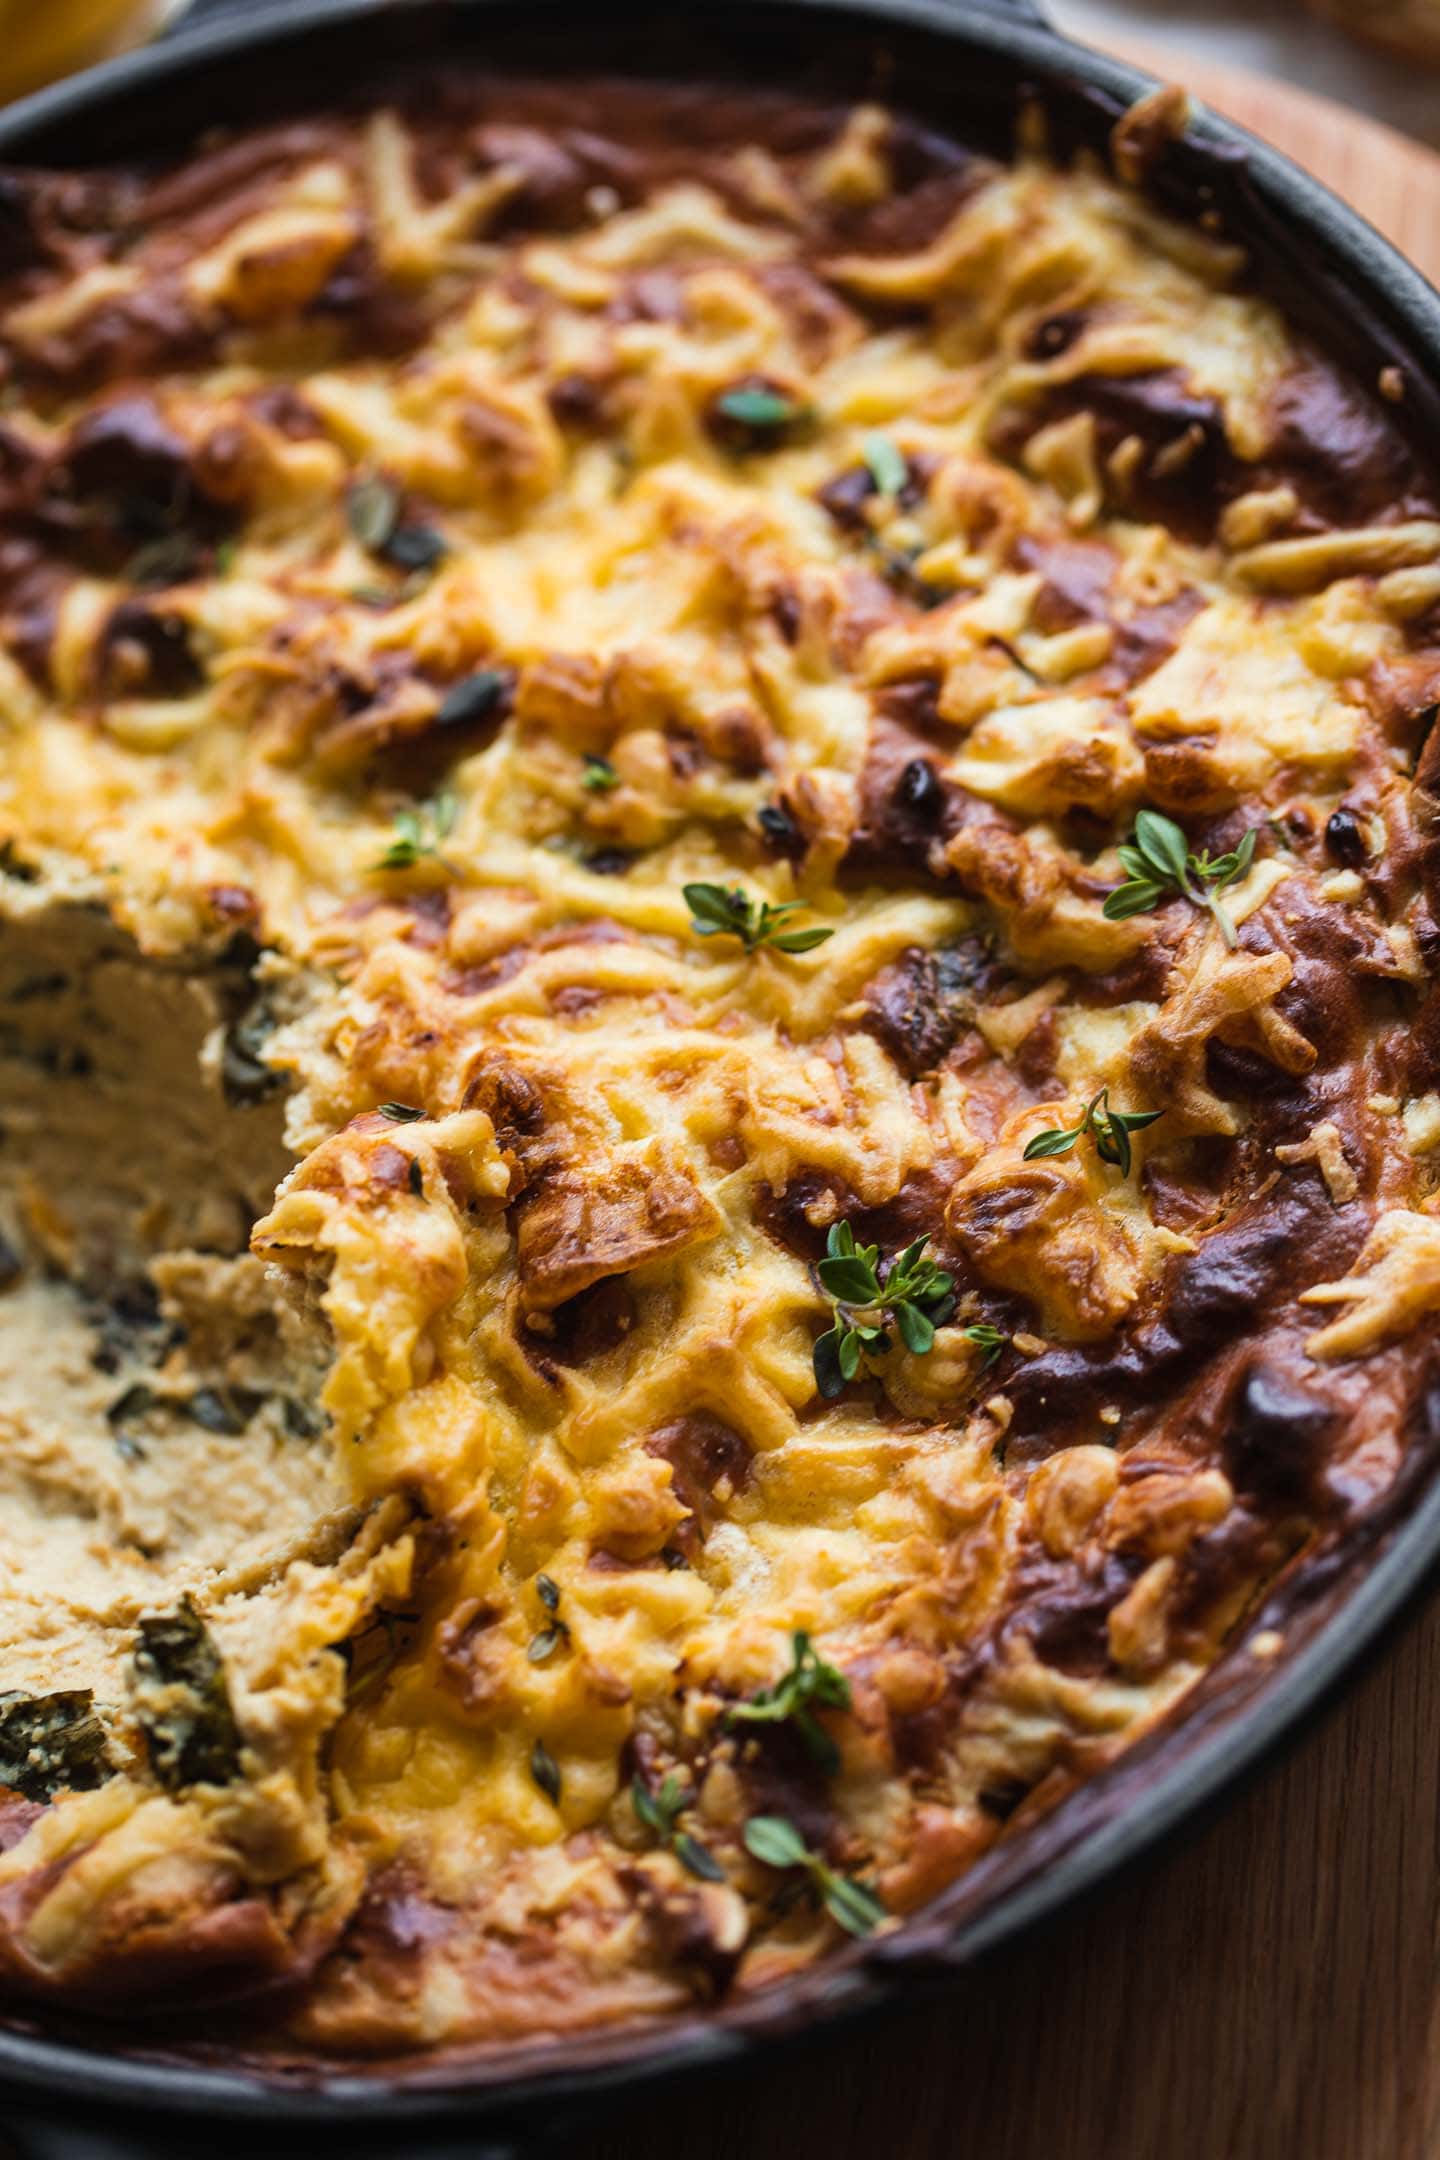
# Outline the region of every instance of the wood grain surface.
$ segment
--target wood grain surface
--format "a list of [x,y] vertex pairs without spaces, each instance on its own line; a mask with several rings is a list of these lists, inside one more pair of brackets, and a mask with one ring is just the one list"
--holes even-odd
[[[1440,2154],[1440,1605],[1423,1615],[1319,1729],[1206,1831],[1091,1907],[995,1962],[943,2004],[881,2028],[815,2042],[804,2057],[718,2079],[672,2103],[622,2110],[584,2149],[597,2160],[942,2160],[1334,2160],[1435,2160]],[[1331,102],[1255,76],[1195,68],[1190,87],[1329,181],[1440,282],[1440,156]],[[1126,56],[1165,74],[1165,62],[1130,46]]]

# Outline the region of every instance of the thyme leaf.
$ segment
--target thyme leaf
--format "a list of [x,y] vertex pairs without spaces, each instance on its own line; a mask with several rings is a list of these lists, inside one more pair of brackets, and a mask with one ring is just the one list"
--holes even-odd
[[887,1917],[883,1903],[869,1886],[834,1869],[806,1844],[796,1826],[783,1816],[755,1816],[747,1822],[742,1838],[750,1856],[779,1871],[805,1870],[812,1892],[835,1922],[848,1933],[861,1939],[874,1933]]
[[587,752],[583,754],[583,767],[580,784],[587,791],[593,793],[608,793],[619,785],[619,775],[610,760],[600,755]]
[[454,683],[446,693],[436,711],[434,725],[443,729],[469,724],[488,718],[497,708],[506,694],[510,678],[501,669],[487,668]]
[[527,1646],[527,1659],[534,1664],[544,1663],[556,1649],[570,1641],[571,1631],[567,1622],[558,1615],[561,1595],[558,1585],[547,1574],[539,1573],[534,1579],[537,1596],[542,1606],[551,1617],[550,1624],[536,1633]]
[[791,1665],[778,1681],[730,1709],[726,1715],[727,1725],[791,1723],[809,1752],[823,1770],[832,1775],[840,1766],[839,1748],[814,1716],[814,1707],[849,1708],[852,1698],[849,1682],[841,1671],[820,1657],[806,1631],[798,1630],[793,1633]]
[[637,1817],[661,1845],[671,1850],[689,1872],[705,1881],[722,1882],[727,1879],[723,1866],[694,1835],[678,1830],[678,1820],[690,1804],[690,1796],[673,1772],[667,1774],[658,1790],[652,1790],[639,1775],[632,1780],[631,1799]]
[[981,1367],[982,1371],[995,1363],[1010,1340],[1009,1336],[989,1323],[981,1322],[967,1325],[961,1330],[965,1337],[984,1352]]
[[352,536],[370,552],[382,551],[398,521],[400,506],[399,493],[392,484],[378,476],[354,484],[349,490],[346,499],[346,520]]
[[394,818],[395,838],[373,867],[382,870],[408,869],[425,859],[433,859],[445,866],[439,849],[455,828],[460,808],[458,797],[447,789],[417,808],[398,811]]
[[728,450],[743,452],[777,449],[812,421],[811,408],[778,385],[754,378],[733,384],[711,401],[708,414],[710,430]]
[[767,429],[783,427],[791,423],[802,409],[796,400],[784,393],[770,389],[750,388],[727,391],[717,401],[717,409],[727,418],[747,427]]
[[532,1749],[530,1761],[530,1775],[538,1788],[557,1808],[563,1791],[563,1779],[559,1766],[541,1738],[537,1738]]
[[409,571],[422,571],[433,567],[448,551],[443,536],[427,525],[401,520],[401,495],[393,484],[378,475],[353,484],[347,492],[345,509],[347,525],[354,538],[371,553],[394,566]]
[[908,483],[909,470],[906,458],[890,438],[877,432],[866,435],[862,447],[862,456],[878,493],[888,501],[898,500]]

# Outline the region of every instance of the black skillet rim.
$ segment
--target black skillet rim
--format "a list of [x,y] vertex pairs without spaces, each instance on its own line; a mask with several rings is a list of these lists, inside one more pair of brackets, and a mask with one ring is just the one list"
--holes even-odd
[[[1414,1614],[1440,1577],[1440,1478],[1431,1467],[1426,1491],[1343,1602],[1260,1691],[1082,1842],[938,1942],[924,1911],[887,1942],[883,1959],[842,1964],[807,2000],[802,2022],[786,1987],[749,2005],[744,2021],[674,2040],[667,2025],[629,2028],[624,2055],[597,2067],[538,2068],[510,2082],[467,2078],[463,2064],[424,2078],[361,2070],[280,2075],[218,2070],[0,2028],[0,2080],[14,2097],[80,2110],[102,2106],[161,2117],[389,2125],[466,2122],[475,2127],[734,2062],[822,2031],[929,1993],[1080,1900],[1236,1795]],[[1346,204],[1245,130],[1201,111],[1186,139],[1196,173],[1207,168],[1242,240],[1262,233],[1272,260],[1346,302],[1342,328],[1362,323],[1367,358],[1387,359],[1440,378],[1440,295]],[[176,43],[129,54],[0,112],[0,158],[24,161],[27,143],[171,80],[182,84],[210,62],[274,51],[386,15],[453,18],[458,33],[477,15],[517,11],[508,0],[302,0],[302,4],[203,26]],[[1014,69],[1014,87],[1082,96],[1112,116],[1153,86],[1153,77],[1076,44],[1020,13],[956,7],[951,0],[746,0],[741,8],[697,7],[689,15],[830,19],[851,32],[932,34],[962,52],[977,45]],[[666,11],[635,6],[608,11],[638,22]],[[1440,448],[1440,405],[1430,405],[1426,435]]]

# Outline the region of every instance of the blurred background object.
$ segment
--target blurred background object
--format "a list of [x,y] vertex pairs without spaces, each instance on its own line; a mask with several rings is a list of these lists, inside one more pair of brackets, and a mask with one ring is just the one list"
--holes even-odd
[[1400,54],[1440,66],[1440,0],[1309,0],[1315,11],[1336,21],[1341,28]]
[[1147,59],[1172,77],[1184,80],[1188,62],[1249,69],[1348,105],[1440,148],[1440,78],[1359,36],[1375,40],[1404,28],[1431,27],[1430,51],[1440,62],[1440,0],[1313,0],[1314,12],[1300,0],[1041,0],[1058,26],[1090,44],[1129,51],[1144,48]]
[[[1435,79],[1415,67],[1417,58],[1440,66],[1440,0],[1039,0],[1056,25],[1089,43],[1131,53],[1171,77],[1183,79],[1189,65],[1248,69],[1299,88],[1334,98],[1440,148],[1440,100]],[[0,104],[148,36],[186,11],[208,15],[286,4],[284,0],[69,0],[0,0]]]
[[153,34],[168,14],[176,12],[182,0],[0,0],[0,102],[23,94]]

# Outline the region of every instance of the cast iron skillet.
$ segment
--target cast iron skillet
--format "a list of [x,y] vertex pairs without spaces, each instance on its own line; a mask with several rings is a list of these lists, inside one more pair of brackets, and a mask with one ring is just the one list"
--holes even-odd
[[[605,2093],[743,2060],[825,2025],[909,2003],[1107,1881],[1236,1789],[1420,1603],[1440,1562],[1440,1398],[1392,1490],[1331,1566],[1313,1566],[1296,1592],[1259,1615],[1255,1626],[1283,1625],[1290,1648],[1278,1667],[1232,1653],[1188,1699],[1183,1718],[1155,1732],[1028,1834],[994,1850],[967,1878],[881,1943],[859,1947],[747,2004],[653,2028],[558,2045],[539,2042],[473,2064],[341,2071],[248,2062],[233,2051],[118,2047],[105,2036],[13,2021],[0,2028],[1,2127],[25,2160],[133,2160],[334,2138],[354,2160],[452,2160],[544,2152],[554,2140],[583,2151],[581,2120]],[[1021,98],[1039,98],[1058,148],[1101,146],[1113,120],[1151,81],[1050,32],[1028,0],[561,0],[291,0],[240,14],[237,0],[219,0],[223,19],[32,98],[0,115],[0,160],[75,163],[176,147],[204,125],[245,120],[285,102],[323,101],[348,84],[424,60],[724,79],[884,95],[983,149],[1006,151]],[[1337,359],[1371,382],[1385,364],[1402,369],[1410,428],[1440,455],[1440,296],[1327,190],[1236,127],[1201,116],[1150,183],[1171,211],[1214,214],[1251,252],[1260,282]]]

